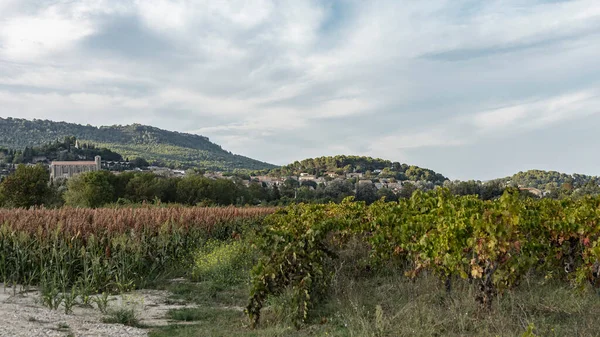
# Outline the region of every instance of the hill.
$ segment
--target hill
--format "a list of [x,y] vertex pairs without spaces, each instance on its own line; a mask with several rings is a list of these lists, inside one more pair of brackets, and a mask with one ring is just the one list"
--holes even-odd
[[542,190],[552,190],[550,189],[561,187],[565,184],[570,185],[570,188],[578,188],[590,184],[598,185],[600,181],[599,177],[580,174],[569,174],[553,171],[533,170],[529,170],[524,172],[519,172],[513,176],[500,179],[503,183],[518,186],[536,188]]
[[279,168],[272,169],[265,172],[271,175],[281,176],[296,175],[303,173],[313,174],[317,176],[321,176],[328,172],[340,174],[351,173],[377,173],[378,176],[385,177],[394,178],[401,181],[428,181],[437,184],[442,184],[447,178],[441,174],[437,173],[432,170],[382,159],[362,156],[334,156],[311,158],[295,162]]
[[143,158],[156,165],[180,168],[196,167],[209,170],[218,170],[231,171],[235,169],[257,170],[274,168],[276,166],[226,151],[220,146],[211,142],[207,137],[191,134],[163,130],[155,127],[136,124],[123,126],[119,125],[95,127],[95,126],[45,120],[30,120],[11,118],[0,118],[0,147],[22,150],[26,147],[33,147],[53,143],[66,137],[74,136],[81,141],[93,143],[99,148],[106,148],[119,153],[125,158],[133,159],[139,157]]

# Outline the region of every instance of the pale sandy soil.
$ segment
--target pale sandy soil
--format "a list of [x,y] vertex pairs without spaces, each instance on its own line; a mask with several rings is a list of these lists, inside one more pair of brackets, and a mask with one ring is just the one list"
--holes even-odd
[[[66,337],[70,336],[127,337],[148,336],[147,330],[116,324],[108,324],[102,323],[103,314],[96,308],[75,306],[72,314],[66,315],[63,308],[56,310],[50,310],[42,305],[40,293],[35,290],[25,292],[18,288],[16,292],[11,288],[7,288],[0,284],[0,337],[9,336],[21,337],[54,336]],[[108,310],[126,307],[134,309],[141,323],[146,326],[157,326],[170,324],[165,318],[167,311],[171,309],[184,308],[184,305],[172,305],[167,299],[168,293],[163,291],[147,290],[143,290],[123,295],[110,297]]]

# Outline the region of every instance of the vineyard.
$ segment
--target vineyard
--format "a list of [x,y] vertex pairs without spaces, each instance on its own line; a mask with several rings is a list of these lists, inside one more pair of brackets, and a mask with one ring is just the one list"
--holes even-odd
[[340,204],[318,205],[300,205],[281,210],[266,219],[258,245],[264,254],[253,271],[252,290],[247,312],[254,326],[260,322],[261,310],[269,298],[291,290],[297,326],[309,319],[311,310],[324,298],[335,274],[339,253],[358,240],[368,252],[363,259],[354,259],[351,263],[364,265],[370,269],[400,267],[405,277],[415,280],[424,274],[436,276],[449,294],[453,292],[453,283],[462,280],[474,286],[473,299],[484,311],[491,311],[496,300],[505,292],[519,286],[524,277],[531,275],[560,282],[573,288],[598,287],[600,283],[600,198],[589,198],[578,200],[537,200],[520,196],[518,190],[509,190],[498,200],[484,201],[472,196],[459,197],[451,195],[445,188],[428,193],[416,192],[411,198],[394,203],[377,202],[369,206],[348,200]]
[[268,208],[151,208],[102,209],[75,209],[65,208],[56,210],[38,209],[25,210],[21,209],[12,210],[0,209],[0,279],[5,285],[39,286],[43,296],[44,303],[52,308],[58,308],[62,303],[68,311],[75,297],[83,298],[84,304],[91,300],[91,295],[123,292],[142,287],[156,279],[189,265],[198,249],[209,238],[225,239],[236,233],[259,224],[262,217],[275,211]]

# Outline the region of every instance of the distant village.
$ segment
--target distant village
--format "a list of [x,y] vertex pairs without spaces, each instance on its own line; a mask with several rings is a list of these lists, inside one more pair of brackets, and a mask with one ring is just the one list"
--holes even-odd
[[[275,186],[279,187],[284,185],[287,180],[292,179],[296,181],[301,185],[314,188],[320,185],[326,186],[333,181],[340,180],[352,180],[359,184],[373,184],[378,190],[382,188],[387,188],[397,193],[401,189],[403,184],[411,183],[414,185],[424,184],[426,182],[408,181],[400,182],[393,178],[377,178],[382,170],[374,170],[369,177],[364,173],[354,173],[338,174],[334,172],[327,172],[321,176],[312,175],[307,173],[301,173],[296,176],[290,176],[276,177],[267,175],[249,176],[249,179],[242,179],[237,175],[232,175],[225,172],[207,172],[203,174],[206,178],[213,179],[219,179],[240,180],[245,186],[249,186],[252,182],[264,184],[263,186],[271,188]],[[94,162],[72,161],[74,162],[54,162],[49,164],[51,172],[58,169],[65,174],[53,176],[53,178],[69,178],[79,173],[101,169],[106,170],[118,175],[127,172],[151,172],[157,175],[167,177],[184,177],[190,172],[183,170],[173,169],[165,167],[149,166],[146,168],[128,168],[129,162],[120,162],[102,161],[99,157],[100,163]],[[73,171],[69,171],[70,167],[79,168]]]
[[[297,176],[274,177],[265,175],[259,176],[251,176],[250,179],[243,182],[247,185],[253,182],[261,183],[267,187],[280,186],[284,185],[287,180],[291,179],[295,180],[302,186],[307,186],[310,188],[315,188],[320,185],[325,186],[334,181],[347,180],[351,180],[359,185],[364,184],[372,184],[379,190],[386,187],[396,193],[402,189],[403,184],[411,183],[416,186],[425,182],[407,181],[398,181],[393,178],[379,178],[380,170],[376,170],[368,177],[363,173],[354,173],[338,174],[334,172],[327,172],[321,176],[312,175],[307,173],[301,173]],[[204,174],[210,178],[218,178],[223,176],[218,173]]]
[[[339,174],[335,172],[327,172],[320,176],[303,173],[298,175],[277,177],[267,175],[247,176],[243,178],[226,172],[207,172],[203,174],[206,178],[235,180],[248,187],[252,183],[259,183],[268,188],[278,187],[282,186],[291,179],[296,181],[299,186],[306,186],[310,189],[315,189],[319,186],[326,186],[334,181],[350,180],[358,186],[365,184],[373,184],[377,190],[385,188],[397,193],[401,190],[403,185],[409,183],[423,188],[427,188],[428,183],[420,181],[397,181],[396,179],[379,177],[381,170],[374,170],[368,174],[362,173],[349,173]],[[34,157],[32,162],[24,165],[32,166],[40,164],[45,165],[49,170],[51,180],[68,179],[84,172],[103,170],[109,171],[116,175],[128,172],[151,172],[157,175],[167,177],[184,177],[192,172],[178,169],[173,169],[166,167],[150,166],[142,168],[132,166],[130,161],[106,161],[97,155],[94,161],[77,160],[73,161],[50,161],[45,157]],[[14,170],[16,165],[7,163],[0,171],[0,176],[6,176]]]
[[[396,194],[400,193],[403,187],[409,184],[417,188],[426,190],[435,188],[434,183],[423,181],[402,181],[384,176],[380,176],[383,170],[374,170],[367,173],[352,172],[346,173],[326,172],[320,176],[304,173],[289,176],[251,175],[244,175],[243,177],[226,172],[203,172],[204,177],[211,179],[224,179],[233,180],[247,187],[254,183],[258,183],[267,188],[281,187],[291,180],[295,181],[297,186],[304,186],[313,190],[320,186],[325,187],[336,181],[351,181],[357,188],[363,185],[372,185],[378,190],[387,189]],[[45,156],[33,157],[31,162],[24,165],[32,166],[40,164],[44,165],[49,169],[51,181],[60,179],[65,180],[85,172],[105,170],[117,175],[127,172],[150,172],[159,176],[170,177],[184,177],[189,174],[198,174],[195,172],[156,166],[136,167],[129,161],[107,161],[98,156],[92,161],[81,160],[69,161],[49,161]],[[16,164],[3,164],[0,168],[0,180],[11,173],[16,168]],[[518,186],[522,189],[540,198],[545,197],[548,192],[533,188]]]

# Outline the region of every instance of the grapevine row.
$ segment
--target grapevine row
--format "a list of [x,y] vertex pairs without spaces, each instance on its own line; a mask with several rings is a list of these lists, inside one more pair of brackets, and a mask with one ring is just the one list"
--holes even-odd
[[263,258],[253,272],[253,288],[247,312],[253,323],[258,323],[262,306],[266,298],[292,288],[298,308],[298,323],[305,321],[311,306],[328,285],[337,251],[341,249],[350,235],[360,239],[369,245],[371,264],[402,262],[408,265],[405,275],[413,279],[424,271],[438,275],[450,292],[452,280],[462,278],[477,285],[476,300],[485,308],[491,308],[494,299],[498,294],[517,286],[528,272],[558,279],[575,286],[593,285],[600,286],[600,197],[575,200],[540,200],[523,197],[518,190],[508,190],[498,200],[484,201],[474,196],[453,196],[446,188],[429,192],[416,192],[411,198],[389,203],[381,201],[369,206],[349,199],[340,204],[293,206],[269,216],[257,243],[263,252]]

